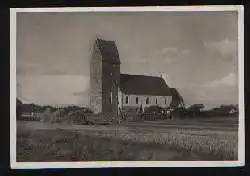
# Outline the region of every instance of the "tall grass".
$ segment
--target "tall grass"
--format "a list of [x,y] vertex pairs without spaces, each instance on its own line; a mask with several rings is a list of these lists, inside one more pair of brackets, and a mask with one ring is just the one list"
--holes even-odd
[[119,138],[128,141],[134,141],[146,143],[163,144],[168,146],[173,149],[180,151],[184,150],[188,152],[197,154],[198,155],[205,155],[217,160],[237,160],[238,151],[237,144],[237,132],[228,134],[221,132],[214,132],[216,133],[208,132],[194,132],[190,131],[180,130],[182,132],[174,131],[165,133],[153,132],[137,132],[139,131],[134,132],[130,131],[131,132],[114,132],[100,131],[98,135],[108,137]]
[[[99,137],[92,136],[87,134],[83,135],[76,131],[75,132],[55,130],[44,130],[40,131],[35,131],[26,136],[27,132],[19,132],[21,133],[17,139],[17,162],[52,161],[105,161],[138,160],[151,160],[158,159],[153,157],[156,149],[146,145],[142,145],[133,143],[127,141],[119,140],[115,140],[111,138]],[[166,156],[164,159],[169,160]],[[161,150],[161,152],[165,150]]]
[[[146,160],[176,160],[177,155],[180,160],[192,160],[193,156],[198,156],[198,160],[237,160],[237,132],[220,132],[204,130],[200,131],[189,130],[180,128],[163,132],[157,131],[153,132],[140,129],[118,128],[103,127],[103,129],[75,131],[59,130],[40,130],[32,131],[29,129],[19,129],[17,135],[17,161],[65,161],[104,160],[143,160],[143,158]],[[169,153],[174,153],[175,157],[163,156]],[[158,145],[166,147],[165,149],[157,150]],[[186,154],[182,156],[178,156],[182,153]]]

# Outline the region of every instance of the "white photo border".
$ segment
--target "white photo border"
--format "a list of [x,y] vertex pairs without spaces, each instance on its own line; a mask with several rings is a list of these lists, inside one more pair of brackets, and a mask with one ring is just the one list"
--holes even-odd
[[[112,167],[220,167],[245,166],[245,116],[244,93],[244,7],[241,5],[230,5],[212,6],[155,6],[133,7],[74,7],[52,8],[11,8],[10,11],[10,161],[12,169],[17,169],[54,168],[89,168]],[[147,11],[157,12],[158,11],[167,12],[188,11],[192,12],[199,11],[238,11],[238,85],[239,119],[238,142],[238,161],[107,161],[85,162],[16,162],[16,15],[20,12],[54,12],[144,12]]]

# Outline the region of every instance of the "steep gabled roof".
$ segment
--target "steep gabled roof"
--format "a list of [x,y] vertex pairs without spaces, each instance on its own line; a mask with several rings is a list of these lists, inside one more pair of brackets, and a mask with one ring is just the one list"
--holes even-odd
[[137,75],[121,74],[120,77],[120,90],[124,93],[128,94],[143,95],[165,96],[170,96],[171,94],[171,90],[168,86],[163,78],[159,77],[147,76],[141,75]]
[[118,50],[114,41],[109,41],[97,38],[96,41],[96,43],[98,47],[100,50],[102,57],[103,61],[105,61],[118,64],[122,63],[120,62]]
[[175,107],[180,105],[184,105],[184,101],[182,96],[180,94],[176,88],[170,88],[170,89],[172,96],[172,100],[170,106]]

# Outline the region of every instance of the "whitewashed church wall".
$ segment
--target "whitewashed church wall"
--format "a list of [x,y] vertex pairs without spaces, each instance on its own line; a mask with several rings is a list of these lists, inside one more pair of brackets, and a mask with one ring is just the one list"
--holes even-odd
[[[161,96],[143,95],[129,95],[121,93],[120,93],[118,97],[119,97],[119,102],[121,102],[121,107],[140,107],[142,105],[143,108],[154,105],[157,105],[161,107],[169,107],[170,104],[172,99],[172,96]],[[128,97],[128,104],[126,101],[126,97]],[[147,105],[146,100],[148,98],[148,103]],[[138,97],[138,103],[136,100]],[[156,101],[157,98],[157,103]]]

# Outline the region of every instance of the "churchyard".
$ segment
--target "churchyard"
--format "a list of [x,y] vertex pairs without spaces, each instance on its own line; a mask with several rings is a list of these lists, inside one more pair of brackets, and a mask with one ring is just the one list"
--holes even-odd
[[128,122],[124,122],[120,124],[100,125],[78,125],[63,123],[62,124],[56,123],[52,124],[35,121],[17,121],[17,161],[21,162],[36,161],[96,161],[121,160],[125,161],[129,160],[147,160],[184,161],[197,160],[201,161],[212,160],[237,160],[238,150],[237,146],[238,142],[238,117],[211,117],[209,118],[179,119],[169,120]]

